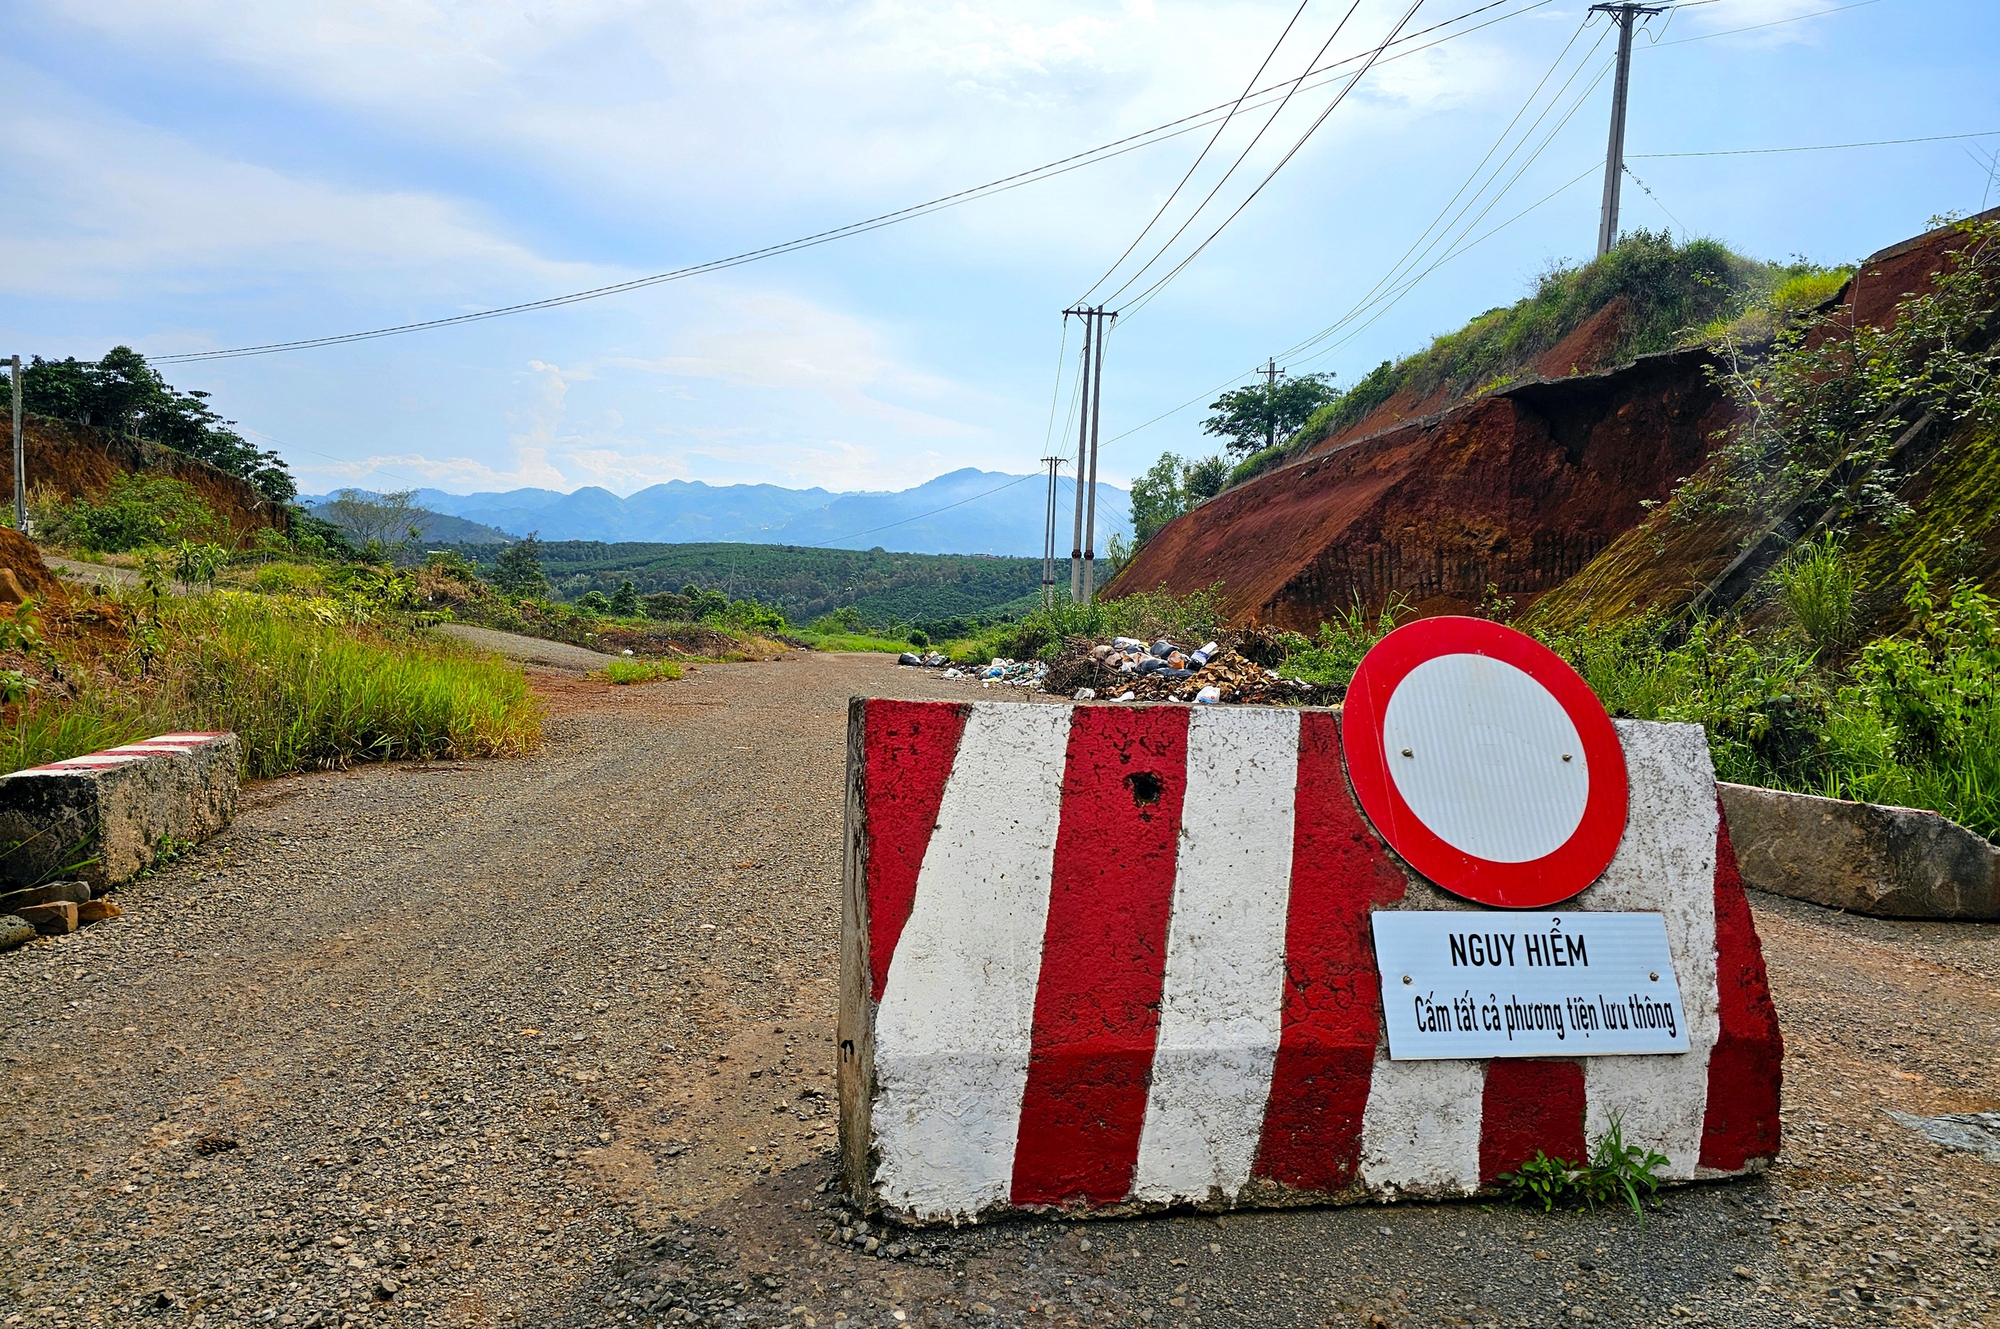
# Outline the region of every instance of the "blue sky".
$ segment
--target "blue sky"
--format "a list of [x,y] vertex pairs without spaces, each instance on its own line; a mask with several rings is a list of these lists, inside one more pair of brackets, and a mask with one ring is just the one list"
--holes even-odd
[[[238,0],[14,0],[0,65],[10,167],[0,179],[0,353],[96,356],[118,341],[160,355],[335,333],[467,312],[618,281],[804,235],[1033,166],[1236,97],[1297,5],[1251,2],[678,4],[615,0],[501,4],[386,0],[243,6]],[[341,485],[635,490],[671,478],[898,489],[962,466],[1031,470],[1048,433],[1064,307],[1123,251],[1200,152],[1206,129],[931,217],[715,275],[550,311],[341,347],[169,368],[288,458],[309,492]],[[1509,0],[1479,18],[1512,17],[1373,69],[1242,214],[1113,338],[1105,373],[1104,435],[1117,436],[1326,328],[1360,301],[1431,222],[1567,47],[1530,119],[1575,70],[1541,133],[1573,115],[1468,238],[1585,178],[1346,327],[1354,335],[1297,368],[1358,373],[1523,292],[1549,264],[1589,257],[1595,238],[1611,44],[1575,0]],[[1654,198],[1626,181],[1625,225],[1686,227],[1762,257],[1849,260],[1922,229],[1933,214],[1977,210],[2000,137],[1829,152],[1710,157],[1645,156],[2000,131],[2000,6],[1963,0],[1712,0],[1652,21],[1635,55],[1628,152]],[[1233,209],[1330,101],[1339,84],[1301,89],[1156,274]],[[1122,484],[1165,450],[1208,451],[1192,409],[1106,444],[1102,472]],[[1311,0],[1264,82],[1301,71],[1353,0]],[[1167,236],[1264,121],[1265,111],[1235,121],[1148,246]],[[1408,0],[1362,0],[1326,59],[1364,52],[1389,32]],[[1472,9],[1480,0],[1424,0],[1411,30]]]

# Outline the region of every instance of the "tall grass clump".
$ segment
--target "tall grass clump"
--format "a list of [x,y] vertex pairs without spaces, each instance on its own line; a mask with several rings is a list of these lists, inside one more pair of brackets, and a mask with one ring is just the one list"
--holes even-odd
[[1780,600],[1799,627],[1816,648],[1831,656],[1852,642],[1858,625],[1858,601],[1861,589],[1858,570],[1830,531],[1821,539],[1802,542],[1771,575]]
[[358,623],[335,601],[226,592],[132,603],[133,632],[126,651],[102,660],[102,671],[71,670],[77,679],[69,695],[26,702],[0,737],[0,756],[11,769],[72,756],[153,733],[175,730],[232,730],[244,741],[244,775],[259,778],[375,760],[459,758],[518,755],[539,741],[539,710],[519,669],[429,633],[388,623]]

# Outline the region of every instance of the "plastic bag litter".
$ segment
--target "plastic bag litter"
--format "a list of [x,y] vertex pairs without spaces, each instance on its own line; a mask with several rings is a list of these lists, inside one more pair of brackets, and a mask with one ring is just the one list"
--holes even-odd
[[904,666],[921,666],[923,661],[917,654],[905,652],[899,655],[898,664]]
[[1215,704],[1220,702],[1221,698],[1220,688],[1214,685],[1209,685],[1201,688],[1195,695],[1194,702],[1198,704]]
[[1112,646],[1115,650],[1128,653],[1144,651],[1148,648],[1142,640],[1121,636],[1113,639]]
[[1077,701],[1087,701],[1095,699],[1097,695],[1094,689],[1087,687],[1082,687],[1077,690],[1073,699]]
[[1165,639],[1159,639],[1153,643],[1150,654],[1163,659],[1178,650],[1172,643]]
[[1128,689],[1117,697],[1115,700],[1122,702],[1134,700],[1136,696],[1135,692]]

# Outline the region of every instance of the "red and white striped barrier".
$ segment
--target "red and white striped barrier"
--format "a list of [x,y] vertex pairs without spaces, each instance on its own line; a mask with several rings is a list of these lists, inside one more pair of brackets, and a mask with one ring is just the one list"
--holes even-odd
[[1689,1024],[1686,1054],[1520,1060],[1389,1060],[1369,920],[1378,909],[1478,909],[1406,871],[1367,824],[1348,787],[1337,710],[856,701],[851,712],[840,1044],[843,1172],[848,1190],[903,1220],[953,1220],[1017,1208],[1113,1213],[1178,1204],[1221,1206],[1470,1194],[1540,1150],[1576,1159],[1616,1114],[1628,1141],[1664,1152],[1670,1179],[1725,1176],[1757,1168],[1777,1153],[1780,1041],[1756,936],[1717,806],[1710,758],[1699,726],[1619,723],[1631,795],[1628,825],[1607,870],[1565,909],[1661,912]]
[[84,878],[101,888],[130,878],[155,860],[164,842],[197,842],[218,831],[233,819],[242,757],[241,741],[234,733],[173,733],[0,776],[0,883],[31,885],[57,876]]

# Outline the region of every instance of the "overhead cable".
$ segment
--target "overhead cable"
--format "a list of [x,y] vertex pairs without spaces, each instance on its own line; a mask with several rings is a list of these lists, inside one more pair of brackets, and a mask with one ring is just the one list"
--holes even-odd
[[[234,358],[343,344],[453,326],[583,302],[715,272],[844,239],[1051,178],[1163,142],[1209,125],[1219,113],[1233,113],[1234,102],[1226,102],[1048,163],[914,205],[804,237],[657,274],[562,295],[458,315],[349,333],[223,349],[151,356],[154,363],[181,363]],[[1364,57],[1357,54],[1258,90],[1247,103],[1254,108],[1298,85],[1317,86],[1338,76],[1335,72]],[[1401,51],[1381,62],[1406,58],[1506,20],[1546,7],[1555,0],[1533,0],[1484,22]],[[1399,46],[1513,2],[1509,0],[1492,0],[1400,39]]]
[[1746,149],[1637,154],[1628,154],[1628,159],[1657,159],[1776,154],[1821,151],[1959,140],[2000,136],[1999,130],[1909,138],[1817,145]]
[[[1287,107],[1292,96],[1302,85],[1302,79],[1288,91],[1228,169],[1175,231],[1145,264],[1129,275],[1123,283],[1103,303],[1113,302],[1160,259],[1197,219],[1242,164]],[[1323,57],[1359,7],[1361,0],[1353,0],[1349,8],[1308,65],[1312,67]]]
[[1373,66],[1424,0],[1413,1],[1382,43],[1371,52],[1369,57],[1245,199],[1190,253],[1178,264],[1142,292],[1131,304],[1135,312],[1182,272],[1234,221],[1292,159]]
[[1302,1],[1227,114],[1222,117],[1214,134],[1153,216],[1123,252],[1088,290],[1070,303],[1080,307],[1114,273],[1164,215],[1219,139],[1283,44],[1311,0]]

